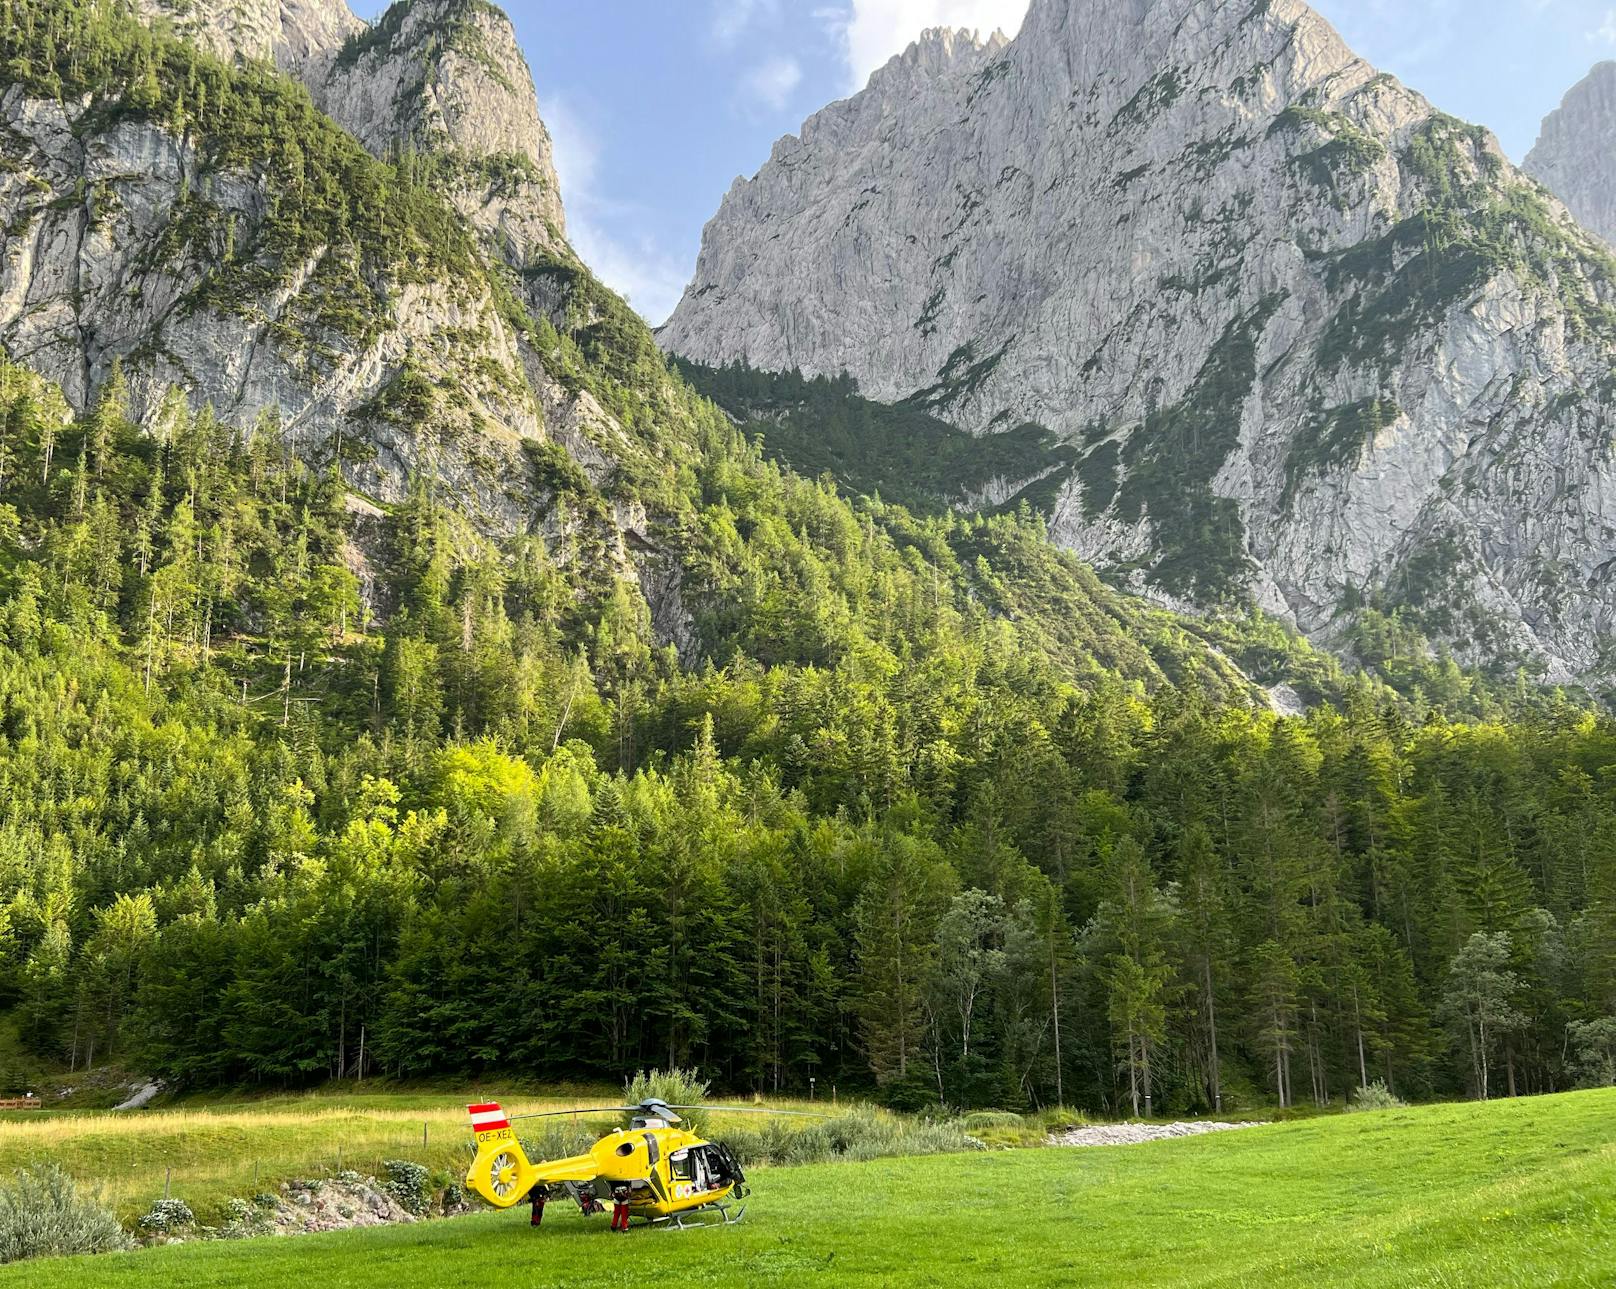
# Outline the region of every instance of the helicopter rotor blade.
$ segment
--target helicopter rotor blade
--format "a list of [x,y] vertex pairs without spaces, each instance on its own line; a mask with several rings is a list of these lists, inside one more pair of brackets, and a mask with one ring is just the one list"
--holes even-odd
[[630,1113],[643,1109],[638,1106],[617,1106],[613,1107],[601,1107],[570,1109],[507,1115],[508,1120],[523,1120],[547,1117],[590,1115],[613,1113]]
[[824,1113],[751,1106],[743,1107],[719,1105],[673,1105],[658,1101],[649,1101],[638,1105],[568,1109],[506,1115],[509,1121],[554,1117],[633,1113],[654,1114],[657,1110],[676,1111],[699,1111],[723,1113],[763,1114],[791,1117],[806,1117],[825,1118],[830,1116]]
[[692,1110],[725,1113],[748,1113],[795,1117],[812,1117],[825,1118],[830,1116],[822,1112],[809,1112],[750,1106],[742,1107],[719,1105],[689,1106],[678,1106],[668,1105],[667,1109],[678,1110]]

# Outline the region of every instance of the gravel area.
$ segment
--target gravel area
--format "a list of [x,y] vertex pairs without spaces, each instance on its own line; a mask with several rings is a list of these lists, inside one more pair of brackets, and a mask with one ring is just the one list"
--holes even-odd
[[1079,1127],[1051,1134],[1046,1140],[1048,1144],[1055,1146],[1087,1147],[1128,1145],[1263,1126],[1258,1123],[1234,1123],[1207,1121],[1194,1121],[1161,1125],[1128,1123]]

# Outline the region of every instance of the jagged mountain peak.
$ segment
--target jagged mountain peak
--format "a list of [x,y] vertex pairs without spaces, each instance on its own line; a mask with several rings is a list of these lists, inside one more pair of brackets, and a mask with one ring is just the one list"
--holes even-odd
[[1066,480],[1039,483],[1055,535],[1089,559],[1180,601],[1248,595],[1329,640],[1365,602],[1414,610],[1473,657],[1535,659],[1560,676],[1604,666],[1598,640],[1616,624],[1616,584],[1597,550],[1616,529],[1616,481],[1602,448],[1614,429],[1604,388],[1616,347],[1616,281],[1595,244],[1507,160],[1490,133],[1455,120],[1359,57],[1301,0],[1037,0],[1017,38],[991,59],[894,91],[880,83],[815,115],[752,180],[736,185],[707,229],[695,279],[659,340],[693,361],[854,376],[866,397],[917,404],[979,434],[1041,423],[1081,450]]
[[521,261],[538,249],[561,250],[565,240],[565,216],[550,136],[540,114],[533,76],[507,14],[485,0],[398,0],[377,21],[349,40],[337,55],[325,77],[311,87],[319,106],[379,156],[405,149],[451,157],[458,169],[447,184],[455,203],[484,235],[494,238],[511,258]]
[[[543,168],[551,164],[550,140],[539,114],[533,78],[507,14],[484,0],[399,0],[374,23],[346,45],[337,58],[334,94],[356,93],[340,87],[368,81],[358,93],[390,95],[390,101],[369,104],[376,109],[363,125],[362,142],[382,151],[389,143],[412,142],[418,146],[454,149],[470,154],[520,156]],[[389,120],[385,108],[390,106],[397,115]]]
[[1004,49],[1010,42],[1001,30],[985,35],[974,29],[939,26],[926,29],[901,52],[873,74],[872,85],[880,78],[908,78],[916,75],[933,76],[953,74],[963,67],[975,66]]
[[144,22],[164,25],[203,48],[220,55],[272,58],[282,70],[303,82],[322,111],[355,136],[374,155],[387,159],[406,152],[431,156],[437,169],[434,181],[481,234],[495,242],[505,257],[522,264],[536,253],[565,252],[565,216],[550,135],[540,115],[533,77],[507,14],[487,0],[398,0],[373,23],[361,22],[341,0],[136,0],[136,13]]
[[1616,244],[1616,61],[1603,61],[1568,92],[1560,107],[1545,118],[1538,141],[1523,163],[1525,169],[1563,200],[1583,225],[1610,243]]

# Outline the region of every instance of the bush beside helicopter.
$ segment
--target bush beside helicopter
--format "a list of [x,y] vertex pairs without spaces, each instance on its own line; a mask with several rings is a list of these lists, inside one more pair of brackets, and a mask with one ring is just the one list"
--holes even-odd
[[[628,1216],[648,1224],[672,1226],[734,1224],[745,1214],[744,1203],[732,1212],[732,1203],[747,1196],[744,1172],[728,1148],[685,1129],[677,1110],[719,1110],[725,1113],[803,1114],[750,1107],[672,1106],[654,1099],[638,1105],[549,1112],[524,1116],[506,1116],[497,1102],[468,1105],[477,1149],[466,1176],[466,1187],[497,1208],[508,1209],[528,1198],[539,1214],[545,1201],[563,1192],[575,1200],[586,1215],[602,1212],[606,1203],[625,1197]],[[629,1127],[606,1134],[586,1153],[564,1159],[534,1163],[527,1156],[511,1123],[513,1119],[624,1112],[632,1116]]]

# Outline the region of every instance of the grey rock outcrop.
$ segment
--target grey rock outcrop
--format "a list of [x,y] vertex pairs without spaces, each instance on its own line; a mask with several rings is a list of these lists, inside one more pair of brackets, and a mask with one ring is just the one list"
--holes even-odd
[[507,15],[481,0],[399,0],[372,26],[346,44],[310,90],[324,112],[358,138],[375,155],[387,157],[408,151],[435,156],[443,189],[475,227],[518,263],[536,249],[559,250],[565,245],[565,219],[550,135],[540,116],[534,81]]
[[1083,449],[1050,514],[1055,537],[1120,578],[1173,602],[1250,596],[1324,641],[1338,641],[1366,603],[1406,608],[1468,659],[1528,662],[1556,678],[1611,674],[1607,643],[1616,629],[1616,465],[1611,456],[1616,292],[1601,248],[1480,130],[1455,121],[1361,59],[1301,0],[1035,0],[1020,35],[1007,45],[936,31],[778,145],[756,178],[736,182],[706,231],[695,278],[659,341],[694,361],[854,375],[866,397],[913,401],[979,434],[1038,421]]
[[[501,316],[485,278],[368,281],[356,261],[357,288],[389,302],[357,329],[346,330],[322,316],[317,283],[352,262],[342,248],[321,247],[303,264],[282,268],[263,242],[271,197],[262,175],[249,170],[208,172],[192,145],[150,121],[97,119],[89,106],[31,99],[15,86],[0,98],[0,136],[10,168],[0,175],[0,221],[9,231],[0,260],[0,342],[11,356],[59,384],[76,407],[86,407],[117,361],[123,364],[137,415],[155,417],[171,385],[231,423],[248,429],[265,413],[278,416],[288,437],[316,461],[364,441],[365,454],[344,453],[354,485],[385,500],[401,497],[410,473],[430,463],[490,528],[510,529],[525,524],[520,443],[543,435],[544,408],[524,373],[522,347]],[[217,264],[228,255],[250,265],[264,264],[265,288],[241,307],[219,302]],[[453,387],[457,394],[409,418],[388,409],[406,369],[428,390]]]
[[318,106],[376,156],[390,160],[411,153],[432,167],[432,182],[504,256],[519,264],[538,251],[554,253],[565,249],[565,219],[550,135],[540,115],[533,77],[507,15],[483,0],[398,0],[372,25],[357,19],[344,0],[138,0],[137,11],[149,23],[162,23],[217,56],[266,59],[305,84]]
[[341,47],[364,26],[343,0],[135,0],[134,11],[148,23],[167,23],[178,34],[221,58],[242,56],[270,61],[294,76],[317,76]]
[[[244,431],[272,415],[299,450],[317,462],[341,457],[350,482],[366,496],[397,501],[414,473],[427,470],[487,532],[543,531],[552,520],[523,445],[548,441],[577,456],[597,484],[609,479],[624,432],[587,392],[560,380],[500,300],[499,280],[520,292],[545,274],[513,275],[465,241],[456,270],[442,247],[390,250],[371,241],[296,235],[299,257],[289,262],[275,158],[220,166],[206,139],[137,113],[108,113],[95,100],[37,98],[15,83],[0,93],[0,346],[60,386],[73,406],[86,408],[117,362],[123,366],[135,415],[154,425],[172,388]],[[319,85],[345,74],[379,83],[381,67],[413,58],[409,22],[397,23],[392,37],[357,46],[361,25],[336,3],[148,6],[142,15],[222,55],[274,56]],[[530,79],[505,109],[479,86],[456,87],[452,77],[473,74],[452,50],[425,72],[432,102],[456,106],[407,118],[393,114],[400,101],[352,97],[351,131],[364,134],[365,108],[397,124],[423,147],[482,138],[493,147],[520,147],[530,168],[547,174],[534,206],[538,230],[520,258],[541,246],[566,281],[584,273],[561,236],[559,198]],[[435,190],[474,208],[503,256],[514,248],[495,203],[443,179],[477,172],[465,153],[445,151],[431,159]],[[336,129],[311,114],[303,146],[341,152]],[[510,26],[487,6],[466,6],[487,42]],[[533,290],[535,316],[568,308],[565,292]],[[396,7],[404,19],[462,8],[446,1]],[[527,74],[512,40],[506,51],[509,75]],[[472,122],[470,108],[482,100],[493,114],[486,122]],[[450,32],[456,49],[490,48]],[[381,151],[395,147],[372,130],[365,140]],[[615,533],[619,568],[635,573]],[[428,46],[446,33],[414,32]]]
[[1584,226],[1612,244],[1616,244],[1616,62],[1608,61],[1597,64],[1585,79],[1568,92],[1561,106],[1544,120],[1539,139],[1524,161],[1524,169],[1542,182],[1561,199]]

